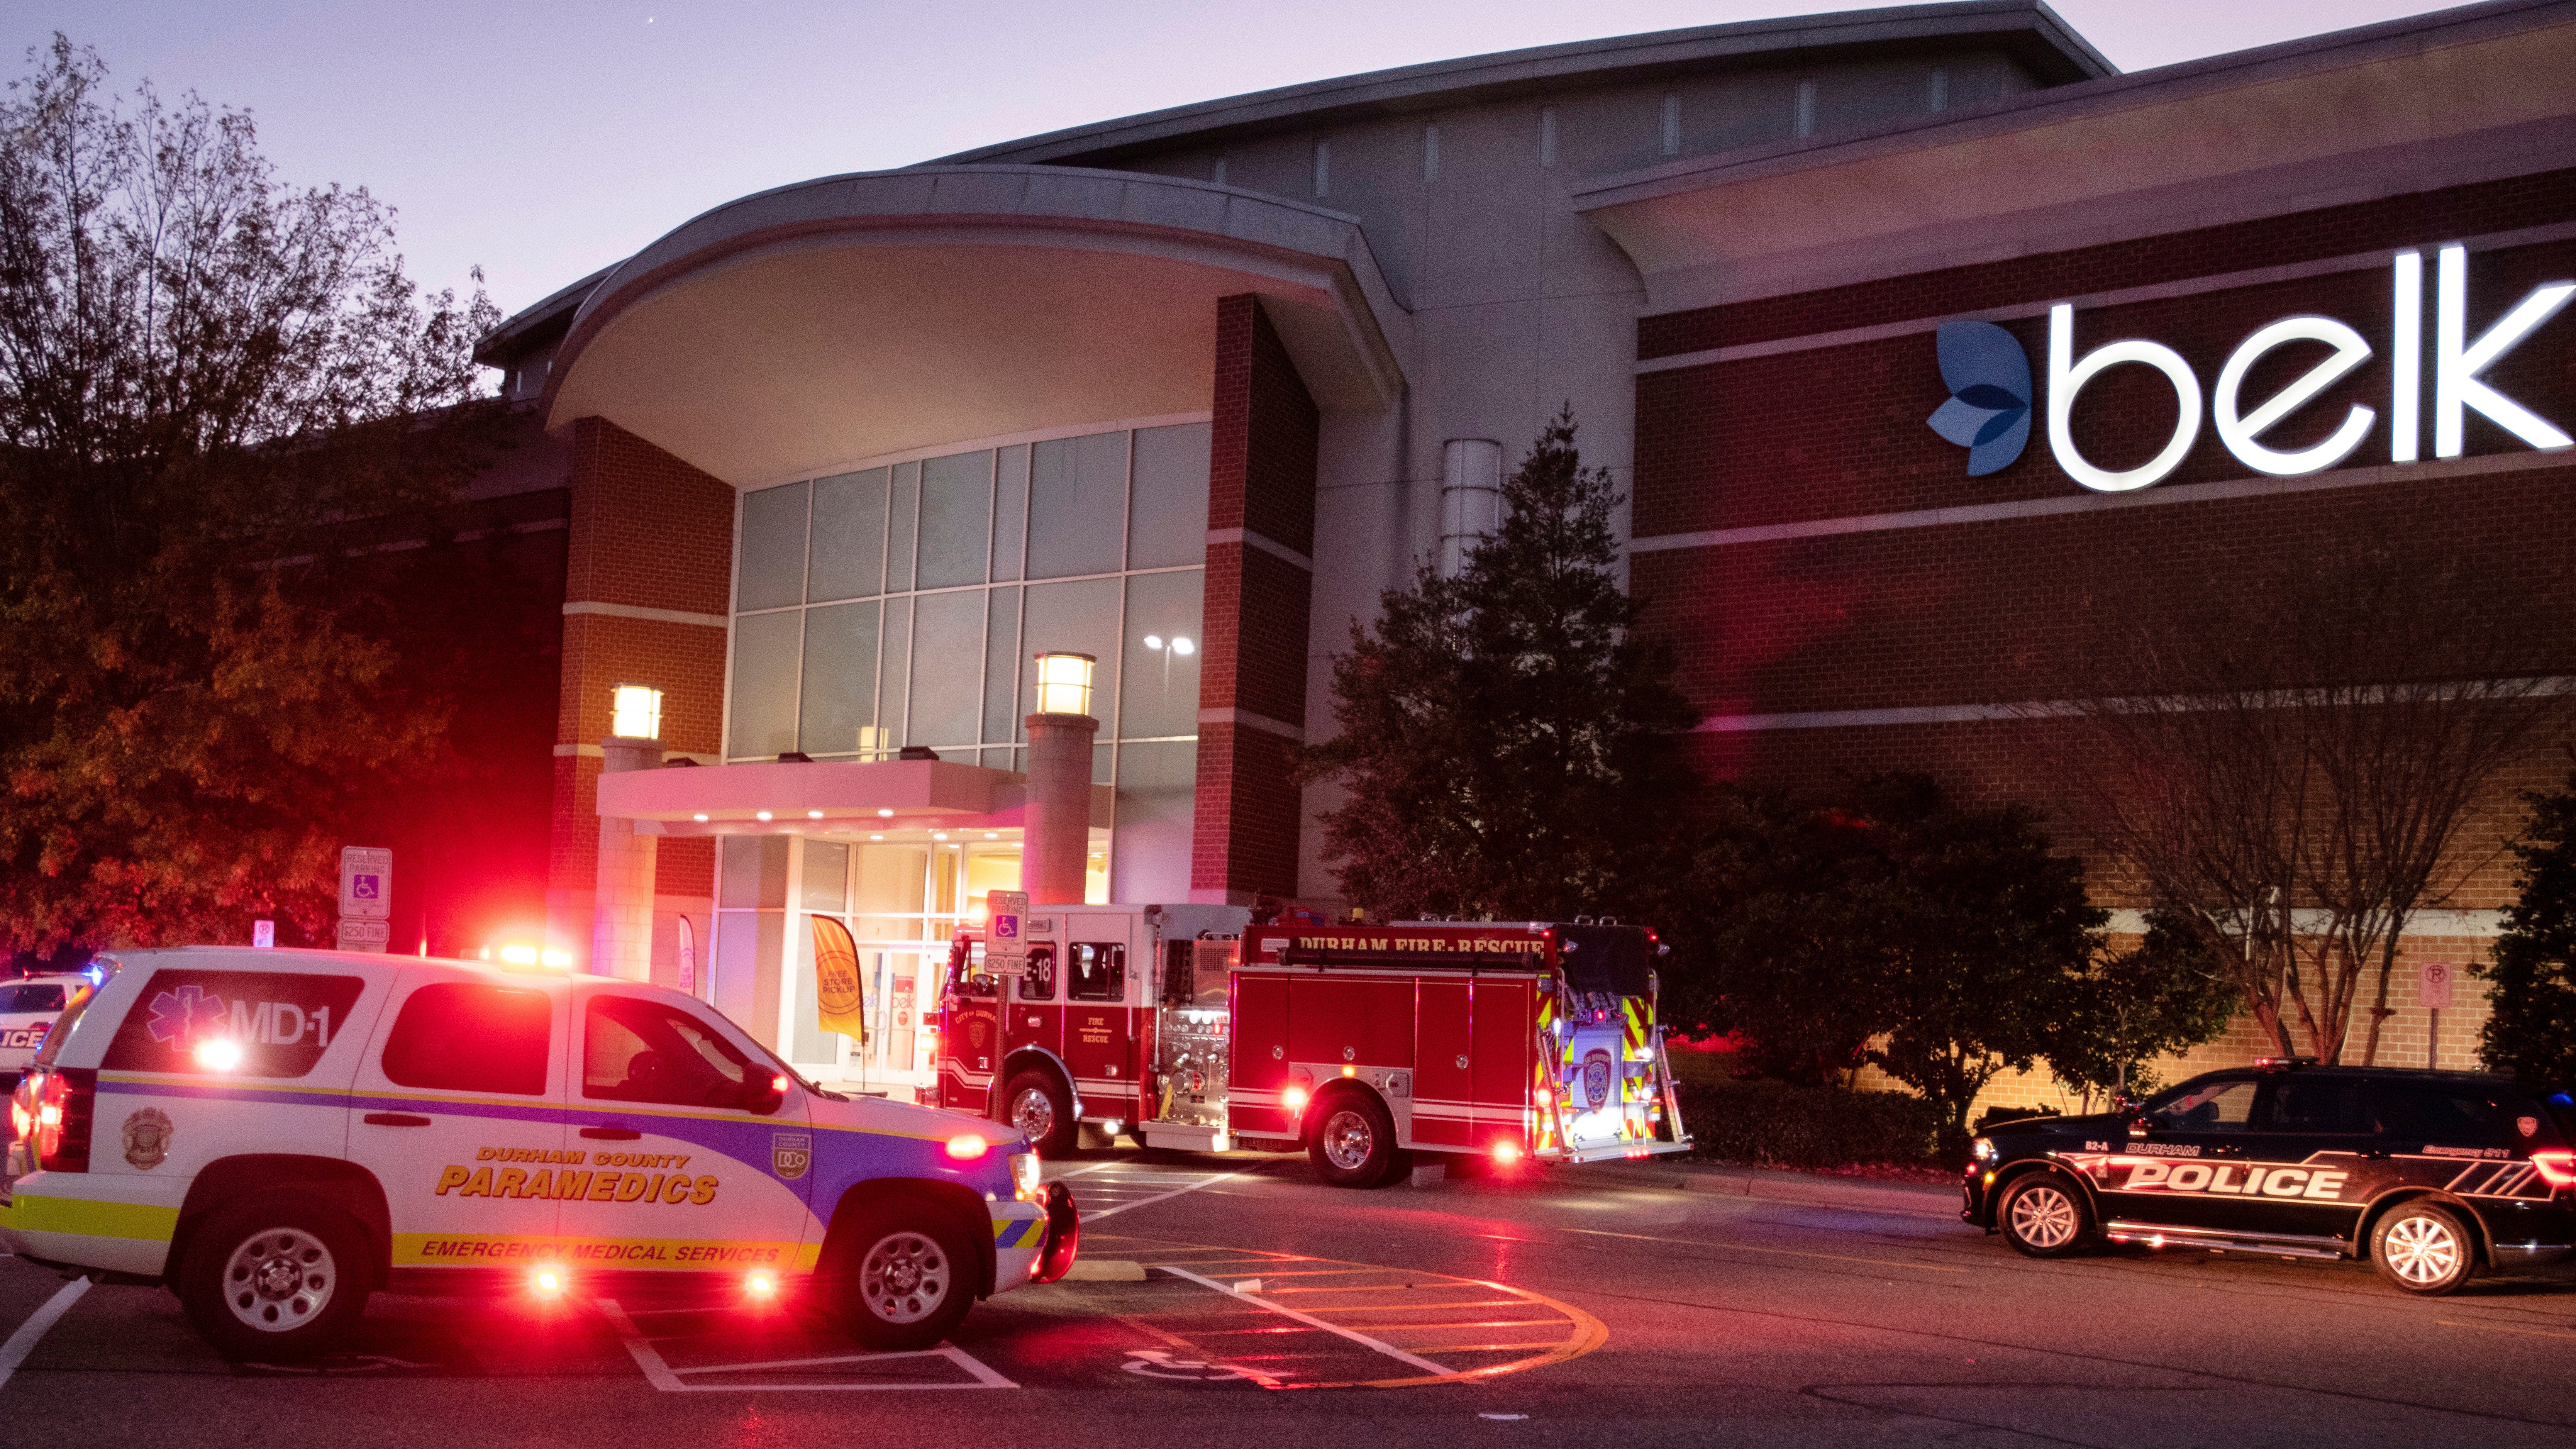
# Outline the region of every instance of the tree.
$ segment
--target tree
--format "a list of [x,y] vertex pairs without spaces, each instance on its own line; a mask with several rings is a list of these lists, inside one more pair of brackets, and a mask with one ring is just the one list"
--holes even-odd
[[2486,964],[2471,966],[2472,973],[2492,981],[2492,1016],[2481,1030],[2482,1054],[2489,1068],[2514,1074],[2525,1086],[2562,1090],[2576,1083],[2576,772],[2572,772],[2560,790],[2522,793],[2531,812],[2520,838],[2509,847],[2521,863],[2517,901],[2503,910],[2503,929]]
[[[2174,596],[2103,598],[2098,607],[2116,623],[2098,636],[2081,698],[2023,710],[2033,719],[2073,719],[2069,794],[2098,847],[2129,870],[2140,893],[2170,903],[2203,947],[2230,965],[2247,1007],[2285,1055],[2303,1048],[2325,1062],[2342,1059],[2357,1010],[2368,1013],[2363,1060],[2373,1059],[2398,948],[2410,916],[2440,901],[2482,864],[2456,850],[2488,784],[2567,715],[2535,642],[2555,637],[2547,621],[2518,619],[2528,592],[2464,561],[2403,557],[2387,541],[2294,551],[2286,560],[2252,568],[2214,562],[2203,577],[2159,580]],[[2361,1007],[2362,988],[2375,971],[2373,1004]]]
[[1411,588],[1385,591],[1375,626],[1351,625],[1351,648],[1332,659],[1337,737],[1306,752],[1303,778],[1344,784],[1345,802],[1323,814],[1327,850],[1346,898],[1380,919],[1425,913],[1556,919],[1589,913],[1648,919],[1681,877],[1696,779],[1678,751],[1678,736],[1696,717],[1672,685],[1670,647],[1635,633],[1636,604],[1620,589],[1611,511],[1619,500],[1605,471],[1581,466],[1570,410],[1544,429],[1523,464],[1503,485],[1503,523],[1471,551],[1456,579],[1423,563]]
[[2050,1043],[2099,944],[2105,913],[2087,903],[2082,863],[2055,854],[2035,812],[2020,804],[1973,810],[1953,803],[1927,775],[1892,774],[1862,779],[1826,802],[1800,805],[1779,795],[1736,792],[1700,856],[1694,892],[1707,903],[1705,946],[1719,997],[1708,1024],[1748,1036],[1763,1067],[1798,1080],[1829,1080],[1865,1060],[1912,1087],[1937,1107],[1945,1148],[1964,1146],[1968,1108],[2004,1069],[2029,1070]]
[[2125,950],[2100,949],[2069,989],[2044,1051],[2055,1079],[2082,1092],[2088,1107],[2095,1093],[2111,1098],[2144,1095],[2160,1085],[2144,1064],[2157,1056],[2185,1050],[2218,1037],[2243,1004],[2235,976],[2176,912],[2161,908],[2147,912],[2141,943]]
[[419,295],[395,254],[391,213],[362,190],[288,188],[259,154],[250,117],[194,98],[167,105],[147,86],[118,101],[95,54],[57,35],[0,103],[0,496],[11,524],[0,543],[0,940],[22,951],[244,936],[250,915],[276,913],[311,934],[327,922],[340,823],[363,794],[436,755],[448,708],[436,685],[399,673],[383,599],[363,585],[343,555],[350,522],[448,502],[496,437],[498,404],[479,400],[470,342],[499,319],[483,296]]

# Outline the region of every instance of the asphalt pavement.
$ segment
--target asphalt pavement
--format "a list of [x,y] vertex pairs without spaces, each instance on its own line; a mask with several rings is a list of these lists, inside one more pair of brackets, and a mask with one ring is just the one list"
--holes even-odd
[[0,1446],[375,1444],[434,1449],[507,1440],[620,1449],[687,1443],[1113,1445],[1260,1442],[1267,1449],[1519,1445],[2279,1445],[2576,1445],[2576,1279],[2483,1278],[2452,1299],[2414,1300],[2383,1287],[2366,1266],[2137,1251],[2036,1263],[1956,1221],[1952,1194],[1878,1184],[1620,1166],[1347,1193],[1318,1185],[1300,1159],[1095,1153],[1058,1167],[1087,1213],[1082,1275],[980,1304],[950,1344],[925,1355],[865,1355],[796,1306],[712,1309],[575,1294],[556,1304],[378,1295],[350,1353],[308,1365],[229,1365],[197,1340],[164,1290],[74,1283],[22,1261],[0,1261]]

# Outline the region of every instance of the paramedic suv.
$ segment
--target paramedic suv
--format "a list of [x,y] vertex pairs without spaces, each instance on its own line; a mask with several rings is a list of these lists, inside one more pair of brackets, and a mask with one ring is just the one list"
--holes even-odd
[[809,1286],[858,1341],[875,1348],[925,1348],[947,1335],[978,1298],[1068,1269],[1078,1226],[1062,1185],[1039,1188],[1036,1156],[1004,1128],[951,1113],[827,1092],[801,1080],[732,1024],[689,997],[636,982],[467,963],[316,951],[193,948],[123,953],[111,980],[52,1030],[11,1106],[18,1126],[0,1242],[37,1263],[172,1286],[198,1329],[228,1354],[272,1359],[332,1347],[375,1289],[447,1285],[537,1293],[641,1279],[760,1297]]

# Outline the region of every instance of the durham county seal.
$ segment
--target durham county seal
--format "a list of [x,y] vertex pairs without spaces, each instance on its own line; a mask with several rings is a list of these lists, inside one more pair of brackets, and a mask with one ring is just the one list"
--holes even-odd
[[138,1170],[148,1170],[161,1164],[168,1156],[173,1129],[172,1119],[156,1108],[143,1108],[129,1115],[124,1121],[121,1131],[125,1160]]

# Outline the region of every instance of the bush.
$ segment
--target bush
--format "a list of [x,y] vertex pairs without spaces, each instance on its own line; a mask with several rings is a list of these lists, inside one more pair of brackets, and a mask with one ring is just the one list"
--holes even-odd
[[1695,1155],[1735,1162],[1794,1168],[1833,1168],[1865,1163],[1921,1164],[1931,1161],[1941,1116],[1936,1104],[1902,1093],[1855,1091],[1771,1081],[1716,1081],[1680,1079],[1677,1083],[1685,1125],[1698,1145]]

